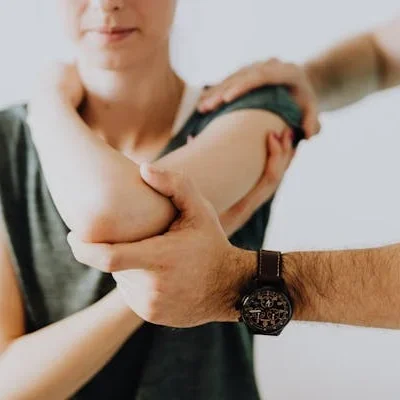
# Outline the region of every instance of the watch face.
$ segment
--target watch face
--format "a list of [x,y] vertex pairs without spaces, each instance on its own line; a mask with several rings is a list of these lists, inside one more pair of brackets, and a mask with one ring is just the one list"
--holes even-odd
[[280,332],[288,323],[291,319],[292,315],[292,309],[290,301],[286,294],[269,287],[264,287],[255,290],[243,300],[241,314],[242,312],[242,317],[247,326],[259,333],[272,335]]

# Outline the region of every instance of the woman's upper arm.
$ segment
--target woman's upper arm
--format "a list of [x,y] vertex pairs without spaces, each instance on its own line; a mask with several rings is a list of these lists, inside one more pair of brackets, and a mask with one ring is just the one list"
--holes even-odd
[[285,88],[277,86],[266,86],[252,91],[230,103],[224,105],[214,112],[196,116],[190,131],[197,138],[194,142],[168,155],[158,162],[163,167],[174,170],[183,170],[192,178],[203,194],[214,206],[218,212],[223,212],[247,195],[257,182],[263,173],[266,159],[266,140],[269,132],[281,133],[289,124],[295,134],[295,144],[305,136],[301,128],[302,116],[300,109]]
[[266,139],[269,132],[281,133],[287,125],[282,119],[270,112],[263,110],[247,109],[221,115],[204,128],[202,132],[190,146],[185,146],[166,156],[157,162],[161,167],[178,171],[182,170],[193,180],[203,194],[214,206],[218,212],[224,211],[241,199],[254,187],[263,172],[266,159]]
[[16,276],[14,270],[7,238],[4,225],[0,216],[0,354],[4,351],[7,346],[15,339],[21,336],[25,333],[23,302]]

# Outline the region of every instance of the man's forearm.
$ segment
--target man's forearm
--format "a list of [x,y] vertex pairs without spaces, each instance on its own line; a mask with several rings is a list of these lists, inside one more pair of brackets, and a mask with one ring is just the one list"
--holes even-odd
[[376,91],[392,87],[400,84],[400,43],[398,39],[400,34],[400,17],[381,26],[370,32],[345,41],[330,49],[305,65],[305,69],[315,89],[322,110],[333,110],[355,102]]
[[400,329],[400,244],[374,249],[325,252],[306,252],[288,253],[283,256],[284,266],[284,276],[294,300],[295,308],[295,316],[296,320],[334,323],[361,326]]
[[339,44],[306,64],[305,69],[315,89],[319,102],[321,111],[328,111],[340,108],[353,103],[374,92],[382,88],[384,80],[385,68],[384,58],[379,50],[374,36],[371,32],[354,38]]
[[142,322],[124,303],[118,292],[114,291],[92,306],[61,321],[13,341],[0,356],[0,399],[45,399],[62,400],[70,397],[81,388],[109,361],[136,329],[141,326]]

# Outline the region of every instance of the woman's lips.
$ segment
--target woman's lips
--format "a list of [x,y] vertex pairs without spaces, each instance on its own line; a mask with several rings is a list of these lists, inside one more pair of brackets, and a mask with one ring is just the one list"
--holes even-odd
[[127,38],[138,30],[135,28],[115,28],[111,29],[107,28],[100,28],[96,29],[90,31],[90,33],[94,34],[102,43],[107,44],[119,42]]

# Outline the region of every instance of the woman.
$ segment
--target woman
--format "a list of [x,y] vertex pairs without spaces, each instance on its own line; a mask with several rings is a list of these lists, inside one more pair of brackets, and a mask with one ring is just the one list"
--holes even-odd
[[[63,399],[72,397],[80,399],[173,399],[258,399],[252,363],[252,339],[244,328],[236,324],[213,324],[194,329],[174,330],[145,324],[133,314],[121,298],[111,276],[80,264],[74,260],[66,239],[69,228],[83,240],[94,242],[120,242],[138,240],[164,231],[175,217],[175,210],[169,202],[147,187],[140,178],[138,163],[160,158],[158,164],[188,173],[223,217],[228,235],[237,230],[239,222],[230,218],[230,207],[243,207],[241,200],[255,187],[266,165],[266,177],[261,186],[272,195],[277,183],[268,179],[273,171],[286,163],[291,154],[290,134],[284,131],[289,124],[299,136],[300,113],[283,88],[263,88],[204,117],[193,111],[202,91],[189,87],[175,73],[169,64],[169,34],[176,6],[176,0],[102,0],[59,0],[76,50],[77,71],[72,68],[56,69],[56,76],[47,77],[40,93],[31,105],[31,132],[26,123],[26,111],[21,107],[0,114],[0,147],[2,151],[0,189],[3,222],[0,245],[0,377],[0,397],[6,399]],[[234,244],[253,248],[260,247],[268,220],[270,202],[259,208],[244,227],[231,236]],[[99,260],[100,269],[109,270],[113,259]],[[267,160],[265,150],[266,140],[272,157]],[[190,137],[197,137],[190,145],[184,146]],[[271,134],[275,130],[283,143]]]

